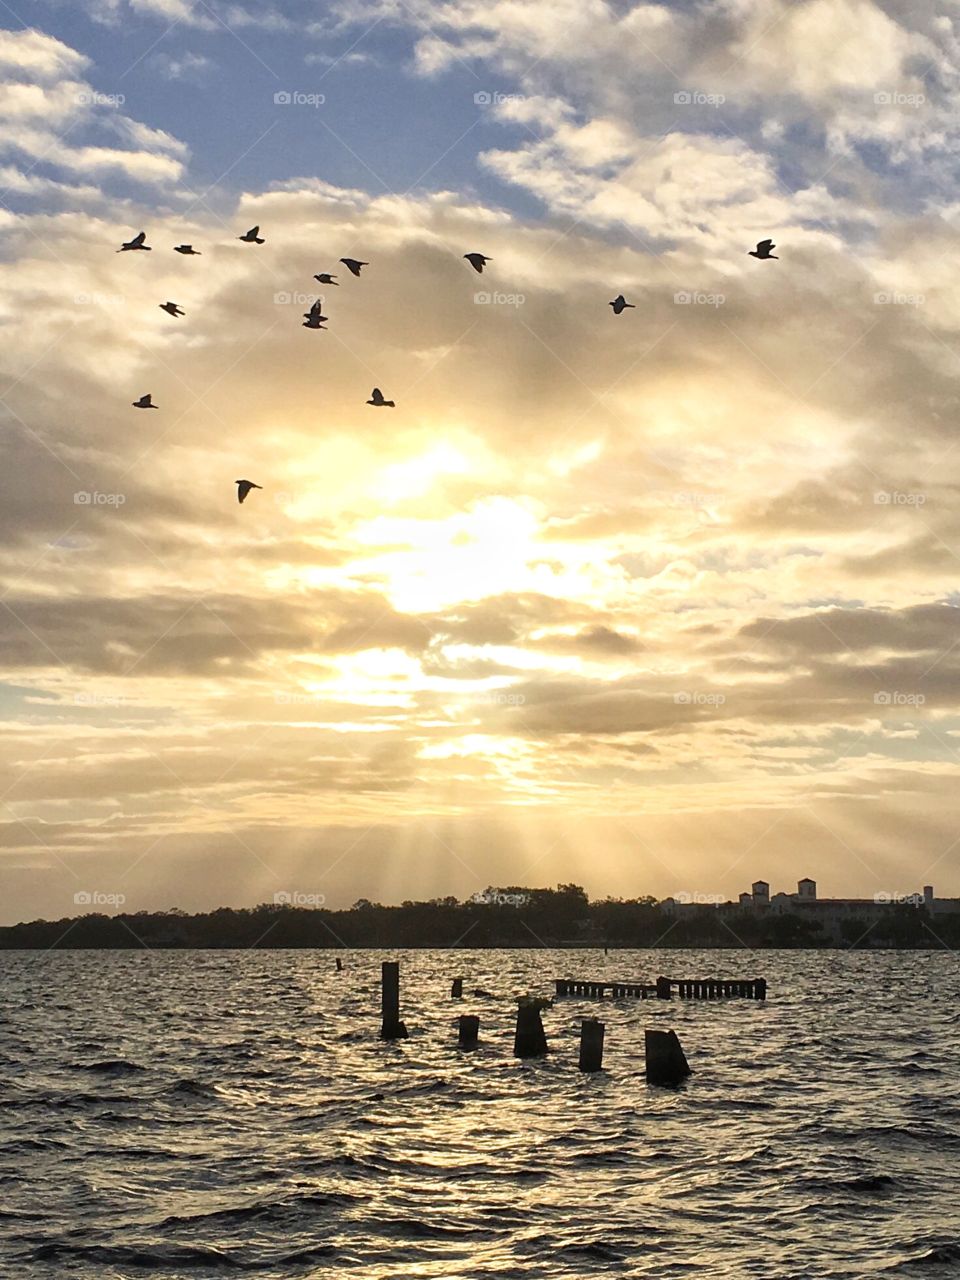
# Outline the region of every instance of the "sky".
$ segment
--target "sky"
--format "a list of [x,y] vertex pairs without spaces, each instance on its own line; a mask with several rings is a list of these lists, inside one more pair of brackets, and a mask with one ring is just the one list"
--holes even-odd
[[[955,6],[840,0],[633,4],[625,0],[266,0],[17,0],[2,6],[0,124],[0,922],[110,910],[208,909],[303,893],[334,907],[576,881],[594,897],[739,892],[760,877],[782,890],[811,875],[824,895],[960,891],[957,795],[960,704],[958,345],[960,47]],[[302,329],[300,316],[322,296],[328,331]],[[142,228],[151,253],[115,253]],[[358,280],[338,264],[342,256],[369,262]],[[470,251],[491,258],[481,277],[462,258]],[[622,292],[635,308],[615,317],[607,303]],[[769,236],[777,262],[747,255]],[[240,507],[235,479],[261,484]],[[397,407],[365,404],[376,385]],[[259,223],[263,246],[236,239]],[[131,407],[147,391],[158,411]]]

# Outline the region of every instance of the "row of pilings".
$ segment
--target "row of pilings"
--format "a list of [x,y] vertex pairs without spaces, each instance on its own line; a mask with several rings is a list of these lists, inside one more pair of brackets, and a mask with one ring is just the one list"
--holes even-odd
[[603,999],[608,993],[614,999],[630,998],[647,999],[671,999],[675,996],[682,999],[710,1000],[736,998],[766,1000],[767,983],[764,978],[739,980],[701,979],[673,979],[661,977],[654,983],[628,983],[605,980],[573,979],[555,979],[557,997],[578,996]]
[[[645,1033],[646,1079],[653,1084],[678,1084],[690,1074],[690,1068],[679,1040],[673,1030],[647,1029]],[[524,1059],[541,1057],[549,1051],[541,1016],[543,1010],[553,1003],[548,998],[527,995],[518,998],[513,1051],[515,1057]],[[400,985],[399,962],[385,960],[382,964],[381,1003],[381,1040],[408,1039],[408,1031],[400,1016]],[[606,1025],[594,1017],[581,1020],[578,1066],[581,1072],[596,1072],[602,1069]],[[464,1050],[476,1048],[479,1042],[480,1020],[479,1015],[465,1014],[458,1018],[458,1046]],[[451,998],[462,998],[463,978],[456,978],[452,983]]]

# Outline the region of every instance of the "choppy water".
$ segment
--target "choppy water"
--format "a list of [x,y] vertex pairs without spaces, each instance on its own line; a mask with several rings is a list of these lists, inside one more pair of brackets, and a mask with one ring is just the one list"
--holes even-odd
[[[0,1273],[28,1280],[157,1276],[165,1280],[204,1280],[236,1273],[264,1277],[549,1277],[810,1277],[960,1277],[960,964],[947,953],[727,952],[402,952],[403,1010],[411,1040],[390,1046],[377,1037],[380,951],[350,953],[339,976],[330,952],[244,952],[0,953]],[[543,1062],[519,1063],[510,1056],[515,994],[551,988],[555,975],[655,978],[661,971],[673,976],[767,976],[771,993],[767,1003],[605,1002],[606,1072],[587,1078],[575,1070],[579,1018],[599,1012],[598,1002],[563,1000],[543,1015],[553,1053]],[[648,1087],[643,1078],[643,1027],[676,1026],[696,1074],[676,1092]],[[456,1049],[456,1014],[480,1012],[482,1044],[471,1054]],[[450,978],[463,974],[468,995],[459,1005],[449,999]],[[474,998],[477,985],[497,998]]]

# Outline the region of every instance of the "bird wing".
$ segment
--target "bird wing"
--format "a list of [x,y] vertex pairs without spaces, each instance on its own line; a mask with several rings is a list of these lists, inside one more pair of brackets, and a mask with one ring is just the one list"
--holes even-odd
[[771,239],[766,239],[758,242],[757,247],[758,250],[771,249],[775,246]]
[[260,228],[258,224],[257,226],[252,227],[248,233],[250,235],[255,237],[259,235]]
[[145,232],[141,231],[136,237],[131,240],[130,244],[136,245],[143,244],[145,240]]
[[372,390],[371,399],[376,403],[382,402],[383,398],[382,390],[376,387]]

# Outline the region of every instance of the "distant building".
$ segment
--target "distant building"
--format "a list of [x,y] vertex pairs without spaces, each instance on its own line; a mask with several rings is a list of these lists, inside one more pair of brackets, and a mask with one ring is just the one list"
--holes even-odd
[[769,910],[778,914],[793,913],[817,922],[825,938],[839,941],[843,939],[843,924],[853,921],[861,922],[865,931],[886,917],[894,910],[905,906],[922,907],[932,916],[946,914],[960,914],[960,899],[937,899],[932,886],[924,886],[922,893],[904,894],[881,892],[868,899],[846,898],[818,898],[816,882],[808,878],[799,880],[796,893],[780,891],[770,897],[767,882],[759,881],[753,884],[751,893],[740,895],[740,906],[758,910]]
[[862,925],[866,938],[872,926],[898,908],[909,907],[924,909],[929,916],[960,914],[960,898],[935,898],[933,885],[925,885],[921,893],[904,894],[884,892],[875,894],[873,898],[818,898],[816,881],[808,877],[798,880],[796,892],[779,891],[771,896],[769,882],[756,880],[750,890],[739,894],[737,902],[722,901],[718,895],[680,893],[661,902],[660,907],[670,914],[678,916],[686,912],[712,907],[727,915],[743,911],[780,914],[795,914],[819,925],[821,937],[827,941],[844,942],[843,925],[855,922]]

